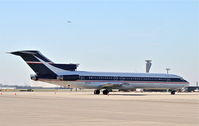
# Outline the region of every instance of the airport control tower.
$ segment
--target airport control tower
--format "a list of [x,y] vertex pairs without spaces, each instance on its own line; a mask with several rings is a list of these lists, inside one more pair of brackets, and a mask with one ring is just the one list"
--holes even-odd
[[146,73],[149,73],[150,69],[152,65],[151,61],[152,63],[152,60],[145,60],[146,62]]

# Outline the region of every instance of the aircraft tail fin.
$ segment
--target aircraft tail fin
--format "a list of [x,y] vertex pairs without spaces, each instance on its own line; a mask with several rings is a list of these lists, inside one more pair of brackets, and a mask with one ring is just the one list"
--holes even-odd
[[[45,61],[45,63],[50,64],[54,64],[53,62],[44,56],[38,51],[32,50],[24,50],[26,51],[21,51],[9,52],[14,55],[21,56],[23,60],[27,63],[36,74],[40,76],[49,76],[47,77],[51,76],[52,78],[56,78],[57,74],[46,66],[44,63]],[[43,62],[41,62],[42,60]]]

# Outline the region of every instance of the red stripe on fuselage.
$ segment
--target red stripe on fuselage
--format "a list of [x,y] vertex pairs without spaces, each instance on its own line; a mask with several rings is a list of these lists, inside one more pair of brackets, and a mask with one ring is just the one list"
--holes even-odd
[[160,82],[156,82],[152,81],[154,82],[150,81],[110,81],[100,80],[96,81],[88,80],[77,80],[75,81],[82,82],[117,82],[128,83],[126,82],[131,83],[161,83],[168,84],[166,83],[179,84],[189,84],[186,82],[164,82],[158,81]]

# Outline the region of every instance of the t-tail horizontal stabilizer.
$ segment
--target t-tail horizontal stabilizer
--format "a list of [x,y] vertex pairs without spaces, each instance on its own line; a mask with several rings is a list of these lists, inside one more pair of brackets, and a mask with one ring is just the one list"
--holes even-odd
[[36,74],[42,78],[50,78],[54,79],[57,78],[57,75],[60,75],[58,74],[67,71],[65,70],[71,71],[75,71],[76,67],[77,69],[77,64],[56,64],[47,58],[38,51],[34,50],[24,50],[26,51],[21,51],[9,52],[14,55],[21,56],[23,60],[27,63]]

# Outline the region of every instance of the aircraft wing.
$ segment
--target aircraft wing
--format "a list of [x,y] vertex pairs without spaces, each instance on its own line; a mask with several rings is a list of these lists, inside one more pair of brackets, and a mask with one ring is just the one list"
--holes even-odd
[[119,88],[123,86],[129,84],[127,83],[113,82],[104,82],[98,85],[100,88],[112,88],[110,89],[115,88]]

